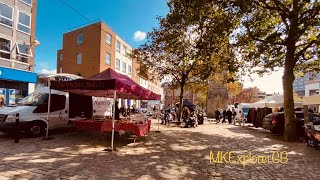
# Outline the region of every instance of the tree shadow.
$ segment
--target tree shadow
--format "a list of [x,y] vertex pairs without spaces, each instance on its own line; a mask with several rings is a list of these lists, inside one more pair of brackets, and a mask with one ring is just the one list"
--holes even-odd
[[[110,146],[110,138],[101,137],[98,133],[79,133],[75,132],[56,135],[54,140],[46,141],[39,139],[25,139],[18,144],[6,142],[0,146],[0,177],[8,173],[12,177],[25,177],[29,179],[39,178],[48,179],[77,177],[81,178],[112,179],[135,179],[139,178],[162,179],[253,179],[261,178],[282,179],[299,176],[313,179],[320,176],[312,173],[309,169],[319,169],[320,153],[305,147],[300,143],[294,144],[298,147],[293,147],[291,143],[285,143],[268,138],[264,132],[255,131],[245,127],[233,127],[206,124],[197,128],[173,128],[161,127],[161,133],[150,132],[149,136],[138,140],[136,144],[119,142],[121,138],[115,141],[117,150],[113,152],[104,152],[103,149]],[[257,155],[269,155],[275,151],[286,151],[290,153],[289,160],[285,165],[280,163],[258,164],[237,164],[210,162],[210,152],[215,154],[220,151],[232,151],[237,155],[247,154],[249,151]],[[157,126],[153,126],[153,130],[157,130]]]

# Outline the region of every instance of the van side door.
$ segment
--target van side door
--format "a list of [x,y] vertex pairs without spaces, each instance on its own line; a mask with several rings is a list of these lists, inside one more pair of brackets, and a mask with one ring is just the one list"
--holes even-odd
[[[51,94],[51,100],[49,124],[49,128],[55,128],[66,127],[68,122],[68,115],[67,111],[65,111],[67,107],[66,104],[66,97],[65,95]],[[34,113],[40,114],[39,115],[40,117],[44,119],[47,119],[48,107],[48,100],[45,101],[45,102],[41,104],[35,109]]]

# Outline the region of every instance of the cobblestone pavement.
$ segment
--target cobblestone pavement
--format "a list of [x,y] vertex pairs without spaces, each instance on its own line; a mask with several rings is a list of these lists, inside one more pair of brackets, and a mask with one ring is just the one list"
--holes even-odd
[[[16,145],[11,138],[0,134],[0,180],[13,179],[115,179],[222,179],[320,179],[320,152],[306,146],[302,143],[289,143],[281,141],[280,138],[261,129],[222,124],[212,124],[207,122],[197,128],[186,128],[160,126],[161,133],[154,133],[157,128],[156,121],[153,121],[152,131],[147,137],[140,139],[135,143],[127,144],[126,138],[116,139],[118,150],[113,152],[104,152],[105,147],[109,147],[110,142],[98,134],[73,132],[53,135],[54,139],[48,141],[37,138],[22,139]],[[252,155],[271,156],[273,151],[288,152],[288,163],[272,163],[272,159],[267,163],[243,161],[245,156],[240,156],[241,164],[229,163],[218,163],[215,155],[220,151],[233,151],[234,160],[238,160],[238,155],[247,155],[250,150]],[[216,162],[210,162],[210,150],[212,157]],[[228,161],[229,153],[224,160]]]

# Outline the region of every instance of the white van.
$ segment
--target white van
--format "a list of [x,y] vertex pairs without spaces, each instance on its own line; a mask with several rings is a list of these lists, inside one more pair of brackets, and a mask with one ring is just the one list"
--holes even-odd
[[[29,133],[34,136],[39,136],[45,133],[47,119],[48,107],[49,87],[40,87],[33,93],[18,102],[16,106],[6,107],[0,109],[0,132],[8,133],[13,132],[15,126],[16,114],[19,113],[19,119],[21,131]],[[95,116],[107,116],[111,115],[111,102],[106,98],[101,98],[71,94],[64,92],[55,90],[51,90],[51,103],[50,110],[49,129],[57,128],[68,127],[72,118],[77,118],[82,117],[91,118]]]

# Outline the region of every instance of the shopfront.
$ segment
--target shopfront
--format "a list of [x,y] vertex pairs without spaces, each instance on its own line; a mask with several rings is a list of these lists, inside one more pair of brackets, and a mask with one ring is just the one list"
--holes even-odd
[[37,77],[36,73],[7,68],[1,67],[0,68],[0,98],[2,97],[5,99],[6,105],[14,105],[20,100],[24,97],[33,92],[35,88],[35,84],[37,81]]

